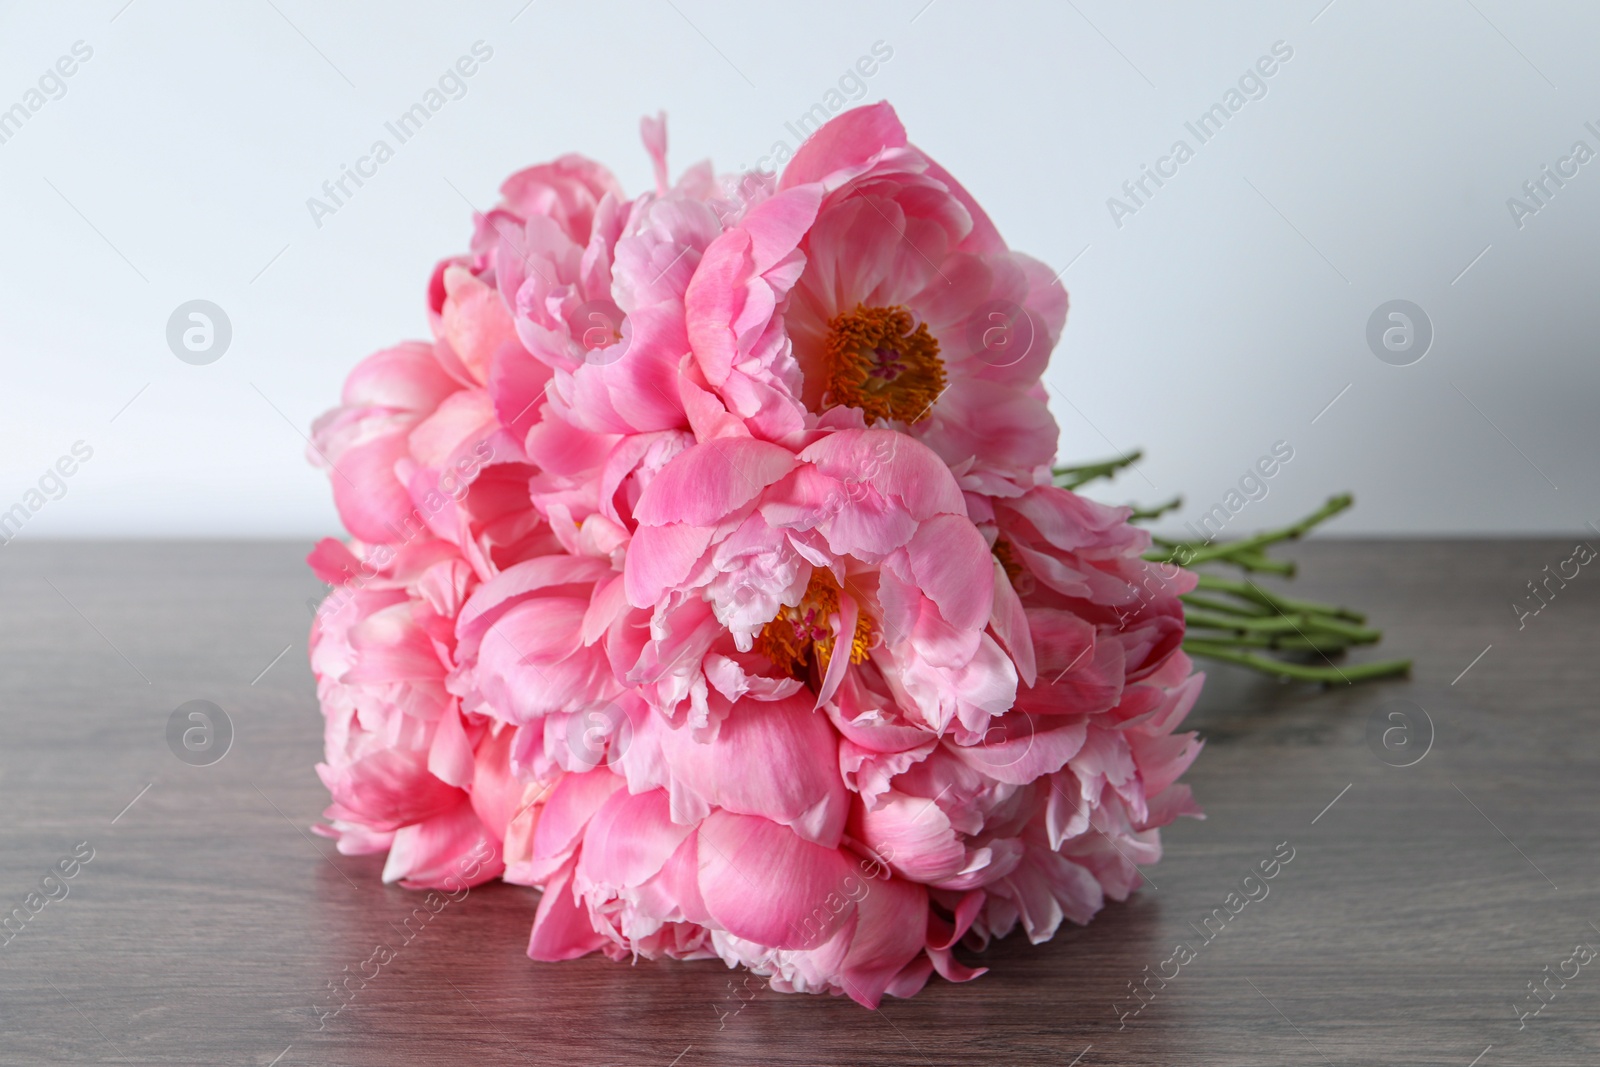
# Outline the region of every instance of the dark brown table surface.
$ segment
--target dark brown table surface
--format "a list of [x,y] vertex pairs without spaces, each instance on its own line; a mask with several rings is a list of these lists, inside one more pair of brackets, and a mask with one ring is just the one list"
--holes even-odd
[[[1585,570],[1521,630],[1510,604],[1543,569],[1571,556],[1572,541],[1318,541],[1298,547],[1297,594],[1357,603],[1388,633],[1377,654],[1416,657],[1410,681],[1324,689],[1216,668],[1191,722],[1209,741],[1187,778],[1210,817],[1173,826],[1150,886],[1040,947],[1014,937],[986,953],[991,973],[965,986],[934,980],[920,996],[870,1011],[842,998],[778,995],[712,962],[534,964],[523,954],[536,896],[522,887],[486,885],[445,909],[321,1032],[312,1007],[418,904],[418,894],[379,884],[379,858],[345,858],[309,831],[327,800],[312,768],[320,753],[320,725],[304,648],[315,581],[300,562],[308,545],[289,543],[15,543],[0,549],[0,802],[0,912],[19,906],[49,868],[86,840],[94,857],[0,954],[0,1064],[615,1064],[692,1067],[708,1064],[1417,1065],[1600,1065],[1600,958],[1584,967],[1518,1028],[1532,982],[1562,970],[1579,942],[1600,946],[1600,717],[1596,710],[1600,577]],[[206,768],[180,763],[165,742],[170,713],[189,699],[210,699],[229,712],[236,734],[226,758]],[[1412,767],[1387,766],[1367,743],[1369,718],[1420,705],[1435,727],[1431,749]],[[1193,929],[1282,841],[1295,859],[1207,945]],[[1168,958],[1179,940],[1199,946],[1196,957],[1124,1027],[1112,1004],[1135,1007],[1127,986]]]

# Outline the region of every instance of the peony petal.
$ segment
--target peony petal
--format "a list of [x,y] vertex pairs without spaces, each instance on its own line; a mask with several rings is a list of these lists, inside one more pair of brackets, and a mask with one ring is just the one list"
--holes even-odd
[[682,584],[708,547],[714,532],[713,528],[685,523],[672,523],[657,526],[641,525],[632,538],[624,571],[627,602],[636,607],[650,607],[658,603],[667,592]]
[[749,438],[719,438],[694,446],[669,462],[644,491],[635,510],[635,517],[643,525],[663,525],[670,522],[713,524],[751,501],[766,487],[786,475],[798,463],[792,452],[777,445]]
[[453,892],[497,878],[503,869],[498,840],[488,833],[468,803],[461,803],[450,810],[396,832],[383,872],[383,882],[388,883],[398,881],[406,888],[442,888]]
[[575,899],[571,885],[572,872],[570,866],[551,879],[544,889],[530,934],[527,953],[530,958],[543,962],[554,962],[579,958],[603,946],[607,940],[593,929],[586,911]]
[[846,879],[852,877],[851,866],[841,852],[805,841],[789,829],[762,818],[718,811],[711,814],[699,827],[699,887],[709,915],[730,934],[776,948],[809,949],[828,941],[847,918],[854,918],[855,903],[844,896]]
[[461,716],[457,708],[451,706],[440,718],[428,756],[428,770],[436,777],[452,785],[468,789],[473,782],[474,755],[472,746],[462,725]]
[[635,795],[618,789],[595,814],[588,824],[576,873],[579,884],[602,884],[615,890],[642,885],[661,871],[686,838],[694,832],[693,827],[674,824],[668,815],[669,804],[665,791],[655,790]]
[[605,767],[588,772],[564,775],[545,801],[533,836],[532,855],[536,860],[565,857],[576,847],[591,817],[615,791],[623,787],[623,780]]
[[839,972],[840,983],[851,998],[866,1007],[875,1008],[899,975],[925,949],[928,924],[928,892],[922,887],[897,878],[882,881],[870,879],[847,883],[847,893],[860,892],[855,933]]
[[850,109],[825,124],[803,143],[783,172],[779,184],[780,190],[789,189],[805,183],[825,180],[838,171],[861,166],[886,149],[906,146],[906,133],[893,108],[886,102]]
[[[805,839],[829,847],[838,845],[849,810],[849,796],[838,773],[837,737],[825,715],[814,710],[805,693],[770,701],[747,699],[733,706],[711,741],[698,740],[687,726],[664,731],[660,742],[676,809],[703,811],[710,806],[741,814],[760,816],[790,829]],[[685,807],[676,793],[691,793],[696,803]]]

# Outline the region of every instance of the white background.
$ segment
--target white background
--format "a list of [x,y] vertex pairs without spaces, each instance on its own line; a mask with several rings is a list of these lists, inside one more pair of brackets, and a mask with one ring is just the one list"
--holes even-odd
[[[1333,530],[1376,533],[1577,531],[1600,516],[1595,399],[1600,160],[1590,164],[1519,230],[1505,200],[1600,124],[1600,12],[1594,5],[1442,0],[1195,4],[899,2],[778,5],[681,0],[327,4],[304,0],[102,0],[0,6],[0,109],[15,103],[79,39],[94,55],[0,152],[0,511],[17,501],[79,439],[95,453],[20,536],[303,536],[338,529],[325,481],[304,460],[304,433],[363,354],[426,331],[423,290],[434,261],[466,247],[473,206],[489,207],[501,179],[519,167],[577,150],[609,164],[632,194],[651,182],[637,119],[667,109],[674,172],[708,156],[723,170],[756,161],[879,40],[893,49],[863,98],[891,100],[919,143],[973,190],[1011,244],[1065,271],[1074,309],[1049,375],[1065,458],[1090,459],[1142,445],[1147,459],[1100,495],[1149,502],[1182,491],[1185,520],[1217,503],[1247,467],[1282,439],[1296,454],[1233,529],[1286,521],[1349,488],[1359,503]],[[480,39],[494,57],[348,204],[316,228],[305,204]],[[1277,40],[1294,51],[1255,99],[1119,229],[1106,202],[1181,136]],[[1393,297],[1420,303],[1437,331],[1427,358],[1406,368],[1380,363],[1364,341],[1369,313]],[[233,321],[232,348],[208,367],[180,363],[165,345],[168,314],[193,297],[216,301]]]

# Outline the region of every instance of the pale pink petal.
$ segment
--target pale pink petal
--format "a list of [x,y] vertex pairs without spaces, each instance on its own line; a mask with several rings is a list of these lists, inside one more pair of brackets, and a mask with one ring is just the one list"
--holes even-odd
[[700,444],[679,455],[663,468],[643,494],[635,510],[636,519],[644,525],[661,525],[672,521],[710,525],[753,500],[762,489],[783,477],[797,464],[793,453],[776,445],[753,439],[722,438]]

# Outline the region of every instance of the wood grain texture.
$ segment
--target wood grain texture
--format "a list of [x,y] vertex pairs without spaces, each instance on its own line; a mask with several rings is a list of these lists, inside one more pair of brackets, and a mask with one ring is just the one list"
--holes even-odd
[[[934,980],[920,996],[870,1012],[845,999],[778,995],[714,963],[532,963],[523,954],[536,896],[516,886],[484,886],[440,912],[324,1031],[313,1011],[327,985],[397,934],[420,895],[379,884],[380,860],[342,857],[309,830],[327,799],[314,773],[321,731],[303,646],[317,585],[301,563],[306,546],[287,543],[11,544],[0,551],[0,725],[0,912],[15,907],[77,842],[91,842],[95,858],[0,953],[0,1063],[371,1065],[416,1064],[750,1064],[1347,1065],[1600,1064],[1600,961],[1590,964],[1520,1031],[1513,1007],[1581,941],[1600,946],[1600,716],[1595,705],[1600,574],[1586,569],[1520,632],[1510,602],[1541,569],[1570,555],[1570,542],[1310,542],[1294,551],[1304,566],[1295,593],[1360,604],[1388,634],[1373,655],[1414,655],[1412,680],[1344,689],[1278,683],[1220,667],[1190,721],[1209,741],[1188,779],[1209,817],[1171,827],[1152,885],[1040,947],[1013,937],[985,954],[991,973],[965,986]],[[222,705],[236,726],[231,752],[211,767],[187,767],[169,752],[164,735],[172,709],[196,697]],[[1431,751],[1411,768],[1385,766],[1367,745],[1368,718],[1406,700],[1426,709],[1436,729]],[[1195,929],[1281,841],[1296,850],[1263,899],[1249,904],[1208,944]],[[1140,1013],[1120,1026],[1114,1003],[1135,1007],[1128,988],[1184,941],[1197,955]]]

